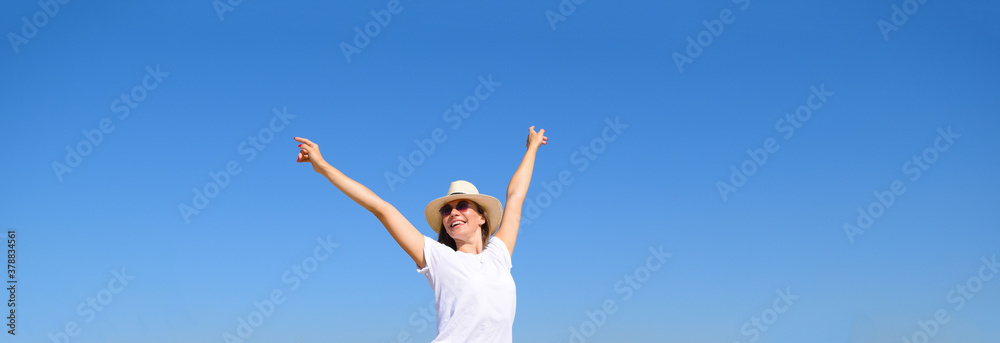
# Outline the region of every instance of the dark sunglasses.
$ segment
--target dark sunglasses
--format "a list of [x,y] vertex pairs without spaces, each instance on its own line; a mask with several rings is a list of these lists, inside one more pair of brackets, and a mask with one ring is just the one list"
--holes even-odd
[[[470,206],[470,202],[462,200],[458,202],[455,207],[455,209],[461,212],[467,210]],[[444,217],[449,215],[452,211],[452,205],[446,204],[439,210],[440,214]]]

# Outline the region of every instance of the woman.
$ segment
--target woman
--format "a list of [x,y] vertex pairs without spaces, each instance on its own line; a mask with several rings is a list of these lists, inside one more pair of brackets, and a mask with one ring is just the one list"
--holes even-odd
[[536,153],[540,145],[548,144],[543,129],[536,132],[531,125],[527,140],[527,151],[508,185],[506,209],[494,197],[480,194],[473,184],[465,181],[452,182],[446,196],[431,201],[425,208],[426,221],[439,236],[437,240],[424,236],[395,208],[361,184],[349,178],[326,162],[320,153],[319,146],[305,138],[295,137],[301,149],[296,162],[308,162],[342,192],[376,216],[403,250],[416,262],[418,272],[424,274],[434,292],[438,322],[436,342],[511,342],[516,301],[515,286],[510,273],[512,252],[516,241],[522,205],[529,186]]

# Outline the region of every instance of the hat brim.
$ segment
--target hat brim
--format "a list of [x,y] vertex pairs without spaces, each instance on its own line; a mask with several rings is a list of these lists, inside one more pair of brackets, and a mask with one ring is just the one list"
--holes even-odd
[[497,198],[488,195],[478,194],[452,194],[432,200],[425,208],[425,217],[429,226],[438,234],[443,226],[442,221],[442,217],[439,211],[442,206],[447,203],[457,199],[467,199],[473,201],[483,209],[491,231],[488,235],[492,236],[498,230],[502,214],[503,208],[500,202]]

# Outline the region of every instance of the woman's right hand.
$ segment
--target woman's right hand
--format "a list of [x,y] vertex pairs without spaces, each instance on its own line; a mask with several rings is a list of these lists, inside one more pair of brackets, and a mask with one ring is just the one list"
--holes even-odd
[[312,163],[313,169],[318,173],[322,173],[322,170],[329,165],[323,158],[320,152],[318,144],[314,143],[307,139],[299,137],[294,137],[295,140],[302,144],[299,144],[300,150],[296,162],[300,163],[307,162]]

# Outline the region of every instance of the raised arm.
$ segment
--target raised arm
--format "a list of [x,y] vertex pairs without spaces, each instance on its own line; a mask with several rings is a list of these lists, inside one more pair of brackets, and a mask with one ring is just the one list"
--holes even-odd
[[507,193],[507,198],[503,214],[498,231],[495,236],[501,239],[507,247],[509,252],[512,254],[518,233],[522,207],[530,182],[532,174],[536,153],[540,145],[547,144],[548,138],[544,136],[545,129],[535,132],[534,126],[530,126],[527,141],[527,150],[518,168],[514,174],[508,186]]
[[413,260],[420,269],[426,265],[423,252],[424,242],[424,237],[397,209],[363,185],[351,179],[325,161],[320,153],[319,146],[305,138],[295,137],[294,139],[299,142],[300,151],[297,159],[298,163],[310,162],[316,172],[322,175],[347,196],[376,216],[399,245]]

